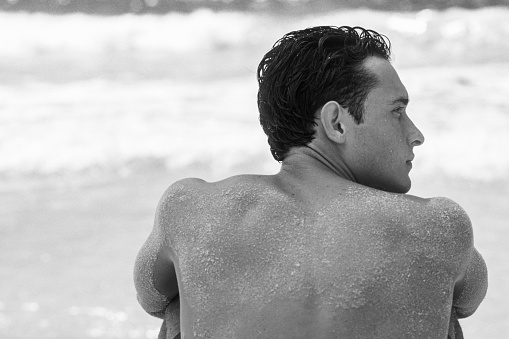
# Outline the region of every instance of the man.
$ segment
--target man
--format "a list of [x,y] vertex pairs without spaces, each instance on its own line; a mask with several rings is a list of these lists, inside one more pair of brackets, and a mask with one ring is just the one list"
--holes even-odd
[[265,55],[258,69],[260,120],[275,159],[281,162],[281,171],[275,175],[242,175],[211,183],[196,179],[186,179],[173,184],[165,193],[158,206],[154,228],[136,261],[135,278],[139,301],[146,311],[165,319],[160,337],[180,337],[215,338],[462,338],[457,318],[471,316],[485,296],[487,285],[486,265],[473,244],[472,228],[468,216],[455,202],[444,198],[423,199],[408,195],[414,147],[423,144],[424,137],[407,115],[408,93],[389,61],[390,49],[386,38],[373,31],[357,27],[316,27],[287,34]]

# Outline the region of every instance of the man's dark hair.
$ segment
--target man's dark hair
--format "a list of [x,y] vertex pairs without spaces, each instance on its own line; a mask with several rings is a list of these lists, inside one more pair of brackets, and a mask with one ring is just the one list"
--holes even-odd
[[330,100],[337,101],[342,107],[347,108],[357,123],[363,122],[363,106],[369,91],[376,85],[378,80],[375,75],[363,68],[363,61],[370,56],[375,56],[390,60],[390,42],[386,37],[374,31],[358,27],[340,27],[322,26],[291,32],[283,36],[263,58],[259,65],[257,73],[259,86],[258,97],[258,106],[260,114],[260,122],[267,136],[272,155],[278,161],[283,161],[291,147],[307,145],[315,136],[315,112]]

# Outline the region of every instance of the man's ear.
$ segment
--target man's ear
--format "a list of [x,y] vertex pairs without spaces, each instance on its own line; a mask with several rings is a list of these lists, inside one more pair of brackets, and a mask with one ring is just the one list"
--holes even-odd
[[348,116],[348,110],[339,105],[336,101],[328,101],[322,108],[320,114],[320,118],[323,129],[328,138],[332,141],[336,143],[344,143],[345,139],[346,127],[345,121]]

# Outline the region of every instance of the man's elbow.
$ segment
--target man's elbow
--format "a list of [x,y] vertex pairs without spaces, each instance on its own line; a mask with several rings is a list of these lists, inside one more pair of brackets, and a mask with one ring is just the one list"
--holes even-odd
[[470,266],[467,270],[466,274],[463,280],[458,284],[459,288],[459,293],[455,294],[453,305],[456,309],[459,318],[467,318],[475,312],[486,295],[488,286],[488,277],[486,264],[480,254],[475,250],[473,259]]
[[144,299],[139,293],[137,297],[138,302],[145,312],[152,316],[162,319],[164,319],[165,313],[166,308],[170,302],[168,299],[162,297],[160,298],[154,298],[154,296],[147,298],[146,294]]
[[478,307],[478,306],[471,308],[459,307],[455,307],[457,316],[460,319],[466,318],[474,314]]

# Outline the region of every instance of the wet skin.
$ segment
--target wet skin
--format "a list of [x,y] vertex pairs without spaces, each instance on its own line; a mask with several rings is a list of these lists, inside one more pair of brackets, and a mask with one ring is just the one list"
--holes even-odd
[[[280,173],[272,176],[242,175],[211,184],[198,179],[186,179],[172,185],[165,193],[158,207],[153,231],[138,256],[135,269],[135,281],[140,302],[147,311],[164,317],[164,310],[180,308],[180,315],[166,316],[165,322],[177,329],[167,336],[178,334],[179,321],[182,337],[221,338],[446,338],[451,324],[451,312],[460,317],[471,315],[483,299],[487,286],[486,266],[473,245],[472,227],[466,213],[453,201],[443,198],[424,199],[404,194],[410,187],[409,171],[414,147],[422,144],[424,138],[407,115],[408,94],[391,65],[385,60],[370,58],[364,64],[381,80],[367,97],[363,124],[356,124],[346,110],[333,102],[328,103],[318,113],[317,137],[306,147],[294,148],[283,162]],[[170,303],[178,294],[181,304]]]
[[410,189],[410,180],[408,174],[414,156],[413,147],[421,145],[424,141],[424,137],[420,131],[414,124],[407,113],[409,98],[407,91],[393,67],[388,61],[377,58],[370,58],[365,63],[365,67],[377,76],[379,83],[375,88],[371,90],[365,102],[363,120],[362,124],[357,124],[350,120],[345,123],[350,129],[344,152],[343,158],[354,175],[354,181],[370,187],[392,192],[405,193]]

